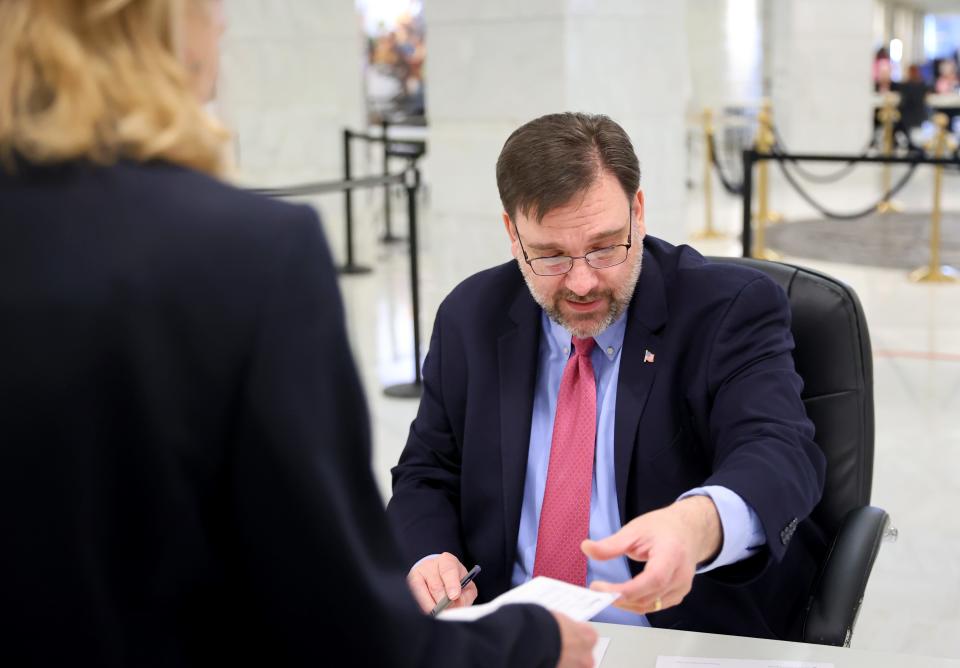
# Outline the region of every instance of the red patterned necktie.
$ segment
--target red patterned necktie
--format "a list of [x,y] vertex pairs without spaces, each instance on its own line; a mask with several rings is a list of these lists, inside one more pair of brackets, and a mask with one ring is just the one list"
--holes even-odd
[[594,338],[582,339],[573,337],[574,354],[568,361],[563,373],[559,390],[545,490],[540,517],[533,576],[542,575],[582,586],[586,583],[587,560],[580,548],[581,541],[589,537],[589,519],[596,431],[596,387],[590,354],[595,344]]

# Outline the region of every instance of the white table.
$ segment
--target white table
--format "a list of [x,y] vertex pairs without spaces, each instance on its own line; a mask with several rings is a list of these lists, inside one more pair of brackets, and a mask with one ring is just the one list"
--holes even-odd
[[818,645],[669,630],[598,623],[593,623],[599,634],[611,640],[600,668],[654,668],[658,656],[682,656],[710,658],[787,660],[832,662],[836,668],[960,668],[960,660],[882,653],[861,650]]

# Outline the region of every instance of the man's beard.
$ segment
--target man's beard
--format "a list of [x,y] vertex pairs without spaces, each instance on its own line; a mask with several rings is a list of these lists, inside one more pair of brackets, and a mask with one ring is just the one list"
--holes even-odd
[[[537,304],[547,313],[548,317],[578,338],[590,338],[598,335],[615,322],[627,309],[632,298],[641,272],[642,265],[643,239],[632,247],[639,254],[626,281],[616,289],[594,292],[581,297],[566,289],[559,290],[551,302],[536,289],[531,279],[531,271],[524,261],[518,259],[521,271],[530,292]],[[607,311],[598,318],[596,313],[572,313],[566,314],[561,311],[561,305],[564,300],[582,303],[588,303],[599,299],[605,299],[608,303]]]

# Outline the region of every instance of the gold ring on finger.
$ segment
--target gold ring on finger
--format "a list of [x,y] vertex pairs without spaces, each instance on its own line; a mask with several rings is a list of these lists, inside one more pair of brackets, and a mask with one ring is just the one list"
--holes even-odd
[[660,597],[657,597],[654,603],[654,612],[659,612],[663,607],[663,603]]

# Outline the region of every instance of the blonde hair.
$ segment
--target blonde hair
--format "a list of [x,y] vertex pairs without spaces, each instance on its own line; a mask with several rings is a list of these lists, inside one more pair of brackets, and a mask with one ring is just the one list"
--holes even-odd
[[185,0],[0,0],[0,159],[9,166],[18,155],[33,163],[56,163],[80,158],[107,165],[120,159],[168,161],[213,174],[224,174],[227,133],[201,106],[179,57],[179,29]]

